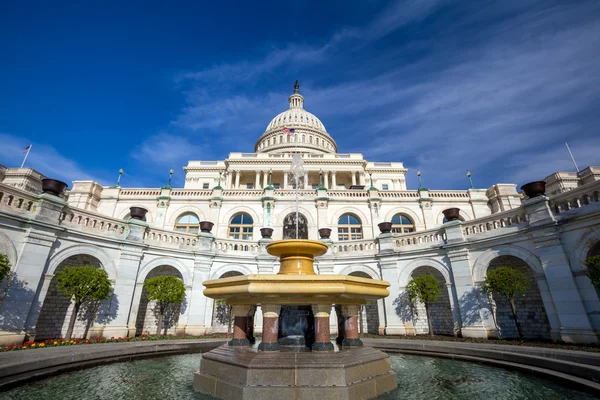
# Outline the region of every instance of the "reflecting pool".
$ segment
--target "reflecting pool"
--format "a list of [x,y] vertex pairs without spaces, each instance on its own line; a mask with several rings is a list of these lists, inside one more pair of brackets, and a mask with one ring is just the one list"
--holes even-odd
[[[107,400],[194,399],[214,399],[195,392],[192,386],[192,375],[199,367],[201,354],[188,354],[110,364],[68,373],[34,382],[0,393],[0,398],[19,400],[66,399],[80,400],[89,399]],[[562,399],[595,399],[594,396],[558,385],[551,381],[522,373],[475,363],[410,355],[390,354],[393,368],[397,374],[399,389],[379,398],[384,400],[403,399],[454,399],[458,400],[478,398],[493,400],[537,399],[541,400]]]

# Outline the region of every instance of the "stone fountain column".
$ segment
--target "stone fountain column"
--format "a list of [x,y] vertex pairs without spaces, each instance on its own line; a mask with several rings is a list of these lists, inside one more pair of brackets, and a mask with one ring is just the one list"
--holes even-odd
[[358,335],[358,314],[360,311],[361,305],[343,305],[342,310],[345,320],[345,336],[341,346],[348,347],[355,347],[364,346]]
[[232,310],[235,317],[234,320],[234,328],[233,337],[231,341],[229,342],[229,346],[236,346],[238,347],[249,346],[249,341],[247,338],[247,334],[246,330],[247,326],[248,318],[252,305],[233,305]]
[[314,315],[315,341],[311,347],[313,351],[333,351],[334,349],[333,345],[330,340],[330,313],[332,306],[331,304],[321,304],[317,305],[312,305],[312,310]]
[[278,336],[279,316],[281,308],[281,305],[277,304],[262,304],[261,307],[263,315],[263,320],[262,341],[258,346],[259,351],[280,351],[280,345],[278,342]]
[[255,344],[256,340],[254,336],[254,324],[256,309],[256,305],[252,305],[249,312],[247,319],[246,334],[246,338],[248,339],[250,344]]

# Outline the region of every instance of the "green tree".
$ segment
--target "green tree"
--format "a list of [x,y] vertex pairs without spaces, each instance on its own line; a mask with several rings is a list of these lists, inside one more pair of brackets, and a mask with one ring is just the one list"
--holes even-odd
[[409,298],[413,302],[418,301],[424,304],[425,307],[430,337],[434,335],[430,313],[430,307],[432,303],[439,299],[440,285],[436,277],[431,274],[424,274],[411,279],[406,288]]
[[76,320],[82,304],[101,301],[109,298],[111,290],[111,284],[107,274],[103,269],[90,266],[73,266],[65,268],[56,274],[57,284],[57,289],[63,294],[71,300],[74,300],[74,306],[65,339],[70,341]]
[[588,271],[587,274],[592,283],[596,288],[600,288],[600,255],[589,257],[584,261],[584,264],[587,268]]
[[232,307],[226,300],[220,299],[216,300],[217,310],[217,320],[222,323],[226,320],[227,324],[227,329],[228,329],[226,338],[229,338],[231,333],[232,323],[233,318]]
[[487,275],[482,286],[482,291],[490,296],[493,293],[506,297],[510,304],[512,313],[517,329],[520,340],[523,338],[523,334],[520,322],[518,318],[514,301],[515,296],[528,290],[530,286],[530,282],[527,276],[515,268],[510,266],[503,266],[495,269],[487,271]]
[[[0,308],[8,291],[9,282],[11,275],[11,265],[7,255],[0,253],[0,289],[2,292],[0,295]],[[4,281],[6,278],[7,282],[5,284]]]
[[[184,301],[185,289],[183,282],[179,278],[172,276],[159,276],[145,280],[144,286],[147,291],[149,301],[157,301],[158,318],[157,335],[160,335],[160,330],[163,324],[165,314],[169,309],[181,304]],[[167,329],[165,326],[165,335]]]

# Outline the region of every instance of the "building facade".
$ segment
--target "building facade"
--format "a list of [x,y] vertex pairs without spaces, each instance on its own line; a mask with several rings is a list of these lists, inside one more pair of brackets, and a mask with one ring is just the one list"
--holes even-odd
[[[337,145],[318,118],[304,109],[304,99],[296,85],[287,110],[273,118],[257,141],[253,153],[231,153],[227,159],[216,161],[188,161],[184,188],[127,188],[101,185],[91,181],[74,181],[71,189],[61,197],[41,193],[41,173],[28,169],[0,168],[0,252],[8,255],[14,270],[0,312],[0,345],[28,338],[63,337],[73,305],[56,290],[56,272],[67,266],[84,264],[106,269],[115,289],[110,299],[103,302],[93,319],[77,321],[76,336],[128,336],[156,331],[156,319],[143,287],[144,280],[157,275],[175,275],[186,285],[186,298],[167,332],[195,335],[227,329],[223,308],[203,296],[203,281],[240,274],[277,273],[278,261],[266,253],[265,246],[271,241],[295,235],[297,224],[300,237],[327,242],[330,250],[315,262],[319,274],[346,274],[390,281],[390,297],[365,306],[360,314],[363,332],[410,335],[428,332],[423,306],[414,306],[407,300],[405,288],[412,277],[425,273],[435,274],[444,290],[432,309],[432,322],[435,333],[473,337],[515,337],[516,331],[507,301],[482,295],[479,288],[488,270],[509,264],[529,275],[532,287],[516,300],[526,337],[575,342],[597,343],[600,326],[600,303],[598,293],[586,276],[582,262],[587,256],[600,254],[600,167],[589,167],[578,173],[556,173],[547,178],[547,195],[528,199],[516,190],[516,185],[498,184],[486,189],[452,190],[407,190],[403,163],[366,161],[361,154],[338,153]],[[146,221],[129,219],[130,207],[147,208]],[[442,210],[459,208],[461,220],[446,222]],[[378,228],[379,222],[392,222],[392,233],[381,234]],[[302,172],[293,179],[289,168],[301,160]],[[199,221],[213,222],[212,232],[200,232]],[[260,228],[273,228],[272,238],[261,237]],[[331,228],[331,238],[320,238],[321,228]],[[255,331],[261,331],[260,306],[255,319]],[[331,315],[332,331],[337,331],[335,310]]]

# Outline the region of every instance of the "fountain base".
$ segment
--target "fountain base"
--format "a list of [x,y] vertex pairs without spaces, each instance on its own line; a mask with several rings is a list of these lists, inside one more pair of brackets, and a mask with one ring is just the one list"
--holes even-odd
[[345,399],[371,399],[397,388],[396,375],[391,369],[391,363],[388,355],[378,350],[368,347],[353,348],[336,352],[317,353],[273,352],[263,353],[248,349],[233,349],[227,346],[223,346],[204,354],[199,371],[194,374],[194,388],[198,391],[223,399]]

